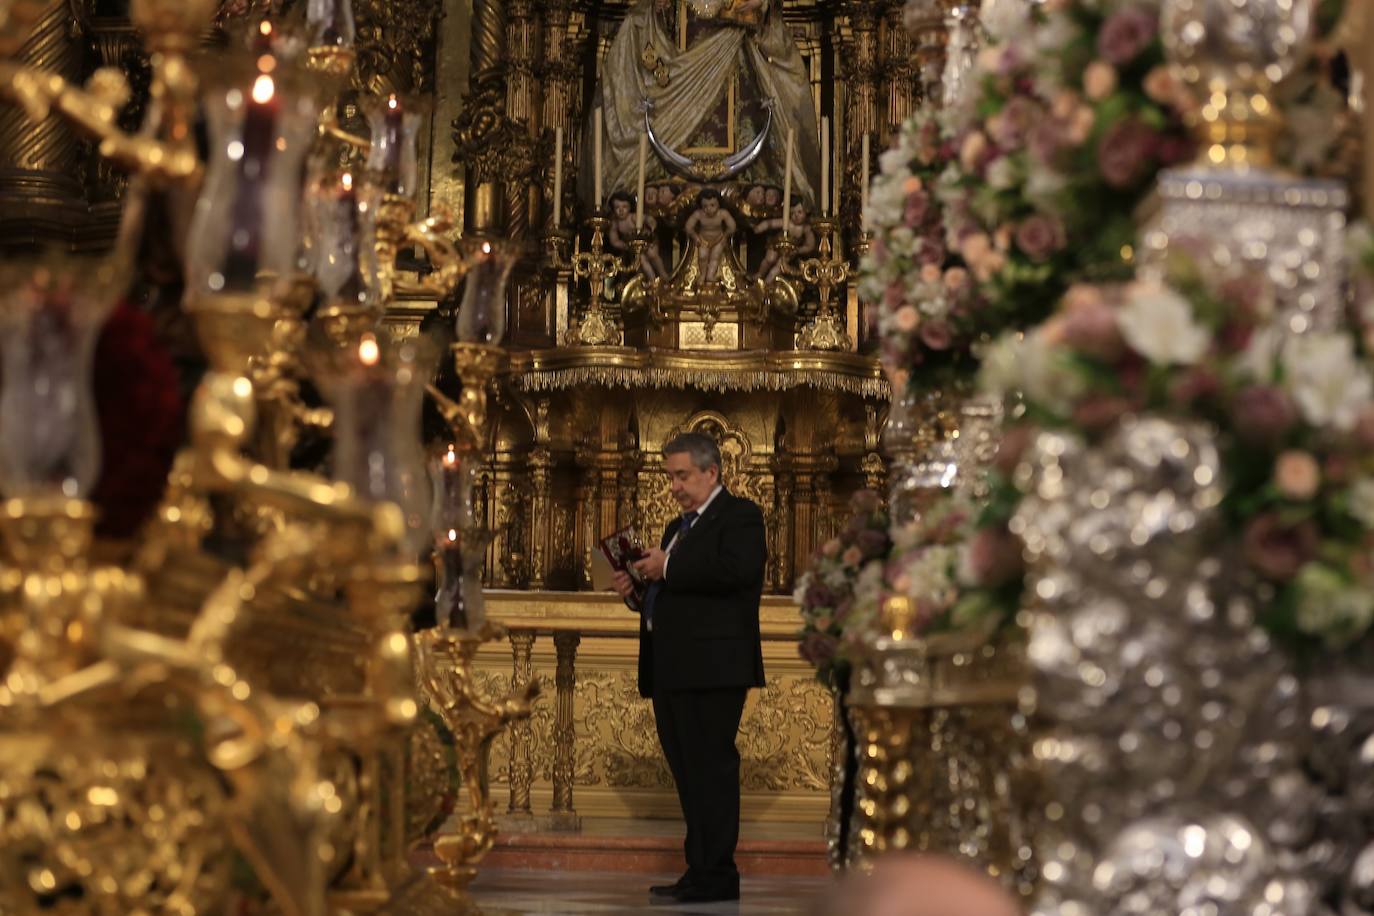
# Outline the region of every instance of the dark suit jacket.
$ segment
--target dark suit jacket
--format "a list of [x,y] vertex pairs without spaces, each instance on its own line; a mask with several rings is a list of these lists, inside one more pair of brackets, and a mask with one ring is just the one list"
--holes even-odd
[[[765,526],[761,510],[755,503],[722,490],[672,551],[664,586],[655,602],[652,632],[640,621],[639,689],[642,696],[652,696],[655,687],[672,690],[764,686],[759,613],[767,554]],[[667,526],[660,545],[665,550],[681,523],[680,516]]]

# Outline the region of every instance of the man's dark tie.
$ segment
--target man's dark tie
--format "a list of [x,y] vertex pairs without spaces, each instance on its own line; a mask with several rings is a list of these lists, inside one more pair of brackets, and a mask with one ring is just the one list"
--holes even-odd
[[[643,605],[644,618],[651,626],[654,608],[658,595],[665,585],[662,578],[651,582],[645,594]],[[680,544],[699,516],[699,512],[693,511],[683,513],[681,524],[676,535],[676,539],[669,549],[669,554]]]

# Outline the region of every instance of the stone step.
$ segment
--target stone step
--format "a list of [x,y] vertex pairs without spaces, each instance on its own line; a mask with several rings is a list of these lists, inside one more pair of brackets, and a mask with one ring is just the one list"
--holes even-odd
[[[540,833],[505,833],[498,836],[495,847],[482,863],[482,868],[507,869],[614,872],[641,874],[678,874],[684,867],[681,835],[605,835],[598,833]],[[829,874],[824,841],[768,838],[764,839],[742,839],[736,852],[736,862],[742,874],[753,876],[803,876],[822,877]]]

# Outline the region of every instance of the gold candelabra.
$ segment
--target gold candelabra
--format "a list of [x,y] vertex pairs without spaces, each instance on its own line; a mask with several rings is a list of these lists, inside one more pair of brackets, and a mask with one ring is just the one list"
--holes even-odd
[[[582,251],[580,237],[576,238],[574,253],[567,267],[575,280],[587,280],[589,297],[587,309],[573,327],[569,328],[565,342],[572,346],[615,346],[621,342],[621,332],[616,322],[605,310],[603,300],[607,280],[625,272],[627,268],[620,258],[605,249],[606,233],[610,225],[609,219],[600,212],[587,220],[591,233],[588,251]],[[558,261],[554,266],[563,267]]]
[[[93,265],[70,256],[0,261],[5,438],[0,447],[0,743],[9,762],[0,780],[0,823],[9,824],[0,858],[0,910],[27,914],[76,898],[91,912],[212,913],[228,908],[236,856],[246,860],[281,912],[298,916],[381,911],[413,884],[398,831],[400,748],[419,711],[416,671],[459,737],[465,761],[512,707],[486,704],[443,659],[464,657],[466,635],[434,638],[435,658],[417,667],[405,629],[421,579],[406,496],[401,490],[370,492],[342,474],[344,449],[370,467],[404,464],[407,445],[418,451],[418,363],[404,363],[389,381],[372,371],[366,386],[390,385],[401,414],[413,413],[415,443],[336,441],[336,480],[286,468],[299,426],[316,425],[354,440],[367,402],[347,393],[331,409],[305,408],[294,376],[304,340],[304,312],[321,277],[301,273],[297,219],[306,154],[317,137],[343,134],[319,98],[338,88],[353,62],[349,0],[312,4],[308,15],[326,39],[307,49],[303,71],[260,43],[244,64],[211,59],[198,79],[188,60],[218,5],[214,0],[133,0],[130,13],[152,56],[149,118],[136,134],[116,125],[129,86],[115,70],[99,71],[84,88],[0,58],[0,95],[38,119],[57,114],[97,138],[101,154],[135,174],[119,248]],[[190,411],[189,440],[175,459],[161,503],[125,565],[104,565],[91,559],[96,508],[85,498],[98,473],[98,446],[89,376],[93,339],[115,299],[128,285],[146,199],[172,183],[200,193],[186,241],[186,309],[208,363]],[[360,209],[374,205],[359,252],[372,258],[364,302],[326,302],[323,318],[349,364],[376,371],[377,341],[365,331],[395,294],[412,290],[397,277],[396,253],[407,244],[422,246],[435,269],[413,288],[446,297],[472,267],[484,268],[491,250],[459,252],[442,217],[414,222],[413,179],[403,151],[410,134],[391,105],[390,148],[404,154],[370,162]],[[349,690],[284,694],[242,670],[241,637],[264,624],[266,601],[331,606],[331,618],[357,633],[363,647]],[[166,607],[161,582],[180,565],[205,571],[195,594]],[[31,6],[22,1],[0,10],[0,56],[13,52]],[[210,110],[211,160],[199,160],[191,121],[202,107]],[[473,309],[505,294],[501,283],[471,284]],[[232,520],[245,513],[271,522],[242,531]],[[189,622],[169,623],[189,603]],[[209,535],[238,542],[229,552]]]
[[819,217],[812,221],[818,237],[818,256],[802,261],[798,266],[802,278],[808,283],[816,286],[819,294],[818,312],[799,333],[797,345],[799,349],[833,351],[852,349],[852,341],[844,327],[843,319],[831,300],[834,289],[844,284],[850,276],[851,267],[847,260],[834,256],[833,239],[836,222],[828,217]]

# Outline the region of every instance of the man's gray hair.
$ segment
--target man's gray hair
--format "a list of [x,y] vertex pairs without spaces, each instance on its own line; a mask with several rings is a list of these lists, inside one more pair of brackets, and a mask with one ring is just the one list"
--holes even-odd
[[720,449],[716,441],[711,437],[702,433],[689,432],[677,435],[663,446],[663,455],[687,453],[698,470],[705,471],[714,465],[723,471]]

